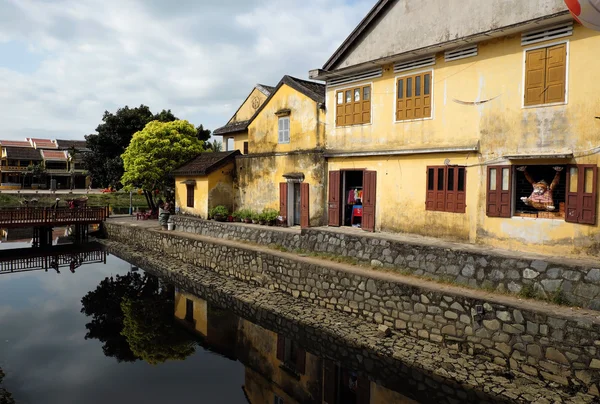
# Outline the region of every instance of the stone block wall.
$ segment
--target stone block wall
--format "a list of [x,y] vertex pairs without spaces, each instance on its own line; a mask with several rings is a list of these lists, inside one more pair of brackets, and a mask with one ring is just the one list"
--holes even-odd
[[342,311],[361,319],[387,325],[416,337],[436,342],[527,374],[597,395],[600,378],[600,320],[595,316],[564,311],[554,312],[540,304],[517,303],[509,298],[491,298],[485,301],[477,294],[468,291],[452,292],[443,287],[432,289],[415,284],[403,283],[384,274],[347,270],[326,262],[315,264],[314,260],[282,253],[261,251],[260,248],[215,240],[199,239],[110,223],[106,227],[109,238],[143,249],[148,249],[193,265],[209,268],[215,272],[286,293],[330,309]]
[[305,229],[297,232],[264,226],[251,226],[238,223],[223,223],[202,220],[187,216],[173,216],[178,230],[218,238],[246,241],[264,245],[275,244],[291,250],[298,249],[325,253],[354,258],[360,262],[444,280],[466,285],[474,288],[493,289],[502,292],[519,293],[525,287],[530,288],[538,296],[548,298],[558,293],[571,304],[600,311],[600,265],[584,265],[572,260],[558,261],[536,257],[530,258],[518,253],[508,256],[465,249],[451,249],[419,243],[407,243],[359,234],[351,235],[329,231],[324,228]]

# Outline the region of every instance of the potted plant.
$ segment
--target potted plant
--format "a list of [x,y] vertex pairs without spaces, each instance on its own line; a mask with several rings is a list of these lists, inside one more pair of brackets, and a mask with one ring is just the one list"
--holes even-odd
[[227,221],[228,215],[229,217],[229,212],[227,208],[223,205],[219,205],[212,209],[212,216],[216,221],[223,222]]
[[266,219],[264,214],[264,210],[263,213],[262,213],[258,215],[259,219],[259,224],[261,225],[265,225],[266,223]]
[[240,216],[244,223],[252,223],[252,211],[248,209],[242,209],[240,212]]
[[240,222],[242,218],[241,217],[241,212],[239,209],[231,214],[232,220],[234,222]]
[[272,226],[275,224],[277,219],[279,215],[279,212],[275,209],[269,208],[265,208],[263,211],[263,217],[267,225]]
[[251,215],[251,219],[253,224],[258,224],[259,220],[259,214],[255,212],[254,211]]

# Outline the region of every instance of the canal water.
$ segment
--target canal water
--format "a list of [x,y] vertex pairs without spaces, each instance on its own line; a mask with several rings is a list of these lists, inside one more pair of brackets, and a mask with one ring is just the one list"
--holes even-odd
[[1,386],[12,393],[16,403],[64,404],[69,403],[174,403],[179,402],[277,404],[318,402],[360,404],[415,402],[396,392],[375,384],[363,376],[305,351],[292,339],[286,338],[162,281],[151,274],[101,250],[101,245],[91,244],[84,247],[55,246],[51,252],[38,254],[27,238],[18,238],[14,241],[0,243],[0,366],[6,375]]

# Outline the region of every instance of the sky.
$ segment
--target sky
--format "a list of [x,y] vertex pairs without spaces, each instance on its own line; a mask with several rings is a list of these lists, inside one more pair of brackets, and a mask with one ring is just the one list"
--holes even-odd
[[257,83],[275,86],[285,73],[306,80],[310,69],[320,68],[372,7],[377,0],[105,0],[0,0],[0,108],[3,124],[0,130],[0,139],[22,139],[26,137],[70,139],[82,139],[85,134],[94,133],[105,111],[115,112],[119,107],[146,105],[154,112],[169,108],[178,117],[213,130],[225,124]]

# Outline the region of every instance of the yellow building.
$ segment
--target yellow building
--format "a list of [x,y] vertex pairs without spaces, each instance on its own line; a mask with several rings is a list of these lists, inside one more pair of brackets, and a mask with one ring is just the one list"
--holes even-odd
[[[517,250],[557,254],[597,254],[600,249],[600,234],[596,217],[597,166],[600,147],[600,107],[597,95],[600,85],[594,74],[600,70],[600,34],[574,23],[562,0],[499,0],[492,2],[449,0],[443,8],[434,0],[380,0],[322,68],[309,72],[312,79],[327,81],[326,156],[328,163],[328,225],[349,225],[356,219],[351,215],[359,205],[363,229],[417,234],[485,244]],[[532,194],[533,186],[547,190],[543,195]]]
[[264,102],[274,89],[274,87],[260,84],[257,84],[250,93],[226,125],[215,130],[212,135],[218,135],[223,137],[223,151],[230,151],[239,150],[244,154],[248,154],[248,149],[249,145],[248,138],[248,125],[258,109]]
[[234,193],[234,165],[235,157],[239,155],[240,151],[231,151],[229,152],[206,152],[202,153],[181,167],[172,172],[175,179],[175,194],[176,210],[180,213],[193,215],[207,219],[210,209],[223,204],[231,213],[233,209]]

